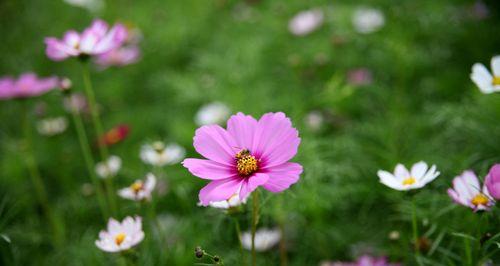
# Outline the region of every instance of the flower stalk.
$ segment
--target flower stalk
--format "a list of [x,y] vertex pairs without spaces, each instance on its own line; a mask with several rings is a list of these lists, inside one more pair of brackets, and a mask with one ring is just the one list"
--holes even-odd
[[252,195],[253,206],[252,211],[252,215],[251,240],[251,246],[252,262],[252,266],[256,266],[256,260],[255,239],[255,235],[258,222],[259,218],[259,195],[258,190],[255,190]]

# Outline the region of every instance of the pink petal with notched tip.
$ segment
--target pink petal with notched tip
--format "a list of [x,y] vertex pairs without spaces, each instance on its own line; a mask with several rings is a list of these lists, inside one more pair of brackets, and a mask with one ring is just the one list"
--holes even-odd
[[226,200],[239,191],[241,187],[244,180],[238,176],[228,178],[219,180],[215,180],[211,182],[200,190],[199,197],[200,201],[203,206],[207,206],[211,202]]
[[299,179],[300,174],[303,172],[303,168],[299,163],[288,162],[283,164],[266,169],[265,173],[269,176],[269,180],[263,186],[265,189],[275,193],[280,192],[289,188],[292,184],[296,183]]
[[236,147],[236,143],[231,135],[228,134],[224,129],[217,125],[209,125],[207,126],[203,126],[196,130],[193,144],[196,151],[206,158],[225,165],[230,166],[234,165],[234,157],[238,151]]
[[248,115],[244,115],[244,114],[240,112],[230,117],[227,123],[227,132],[233,137],[236,142],[238,149],[250,149],[252,148],[254,136],[257,125],[257,121],[252,117]]

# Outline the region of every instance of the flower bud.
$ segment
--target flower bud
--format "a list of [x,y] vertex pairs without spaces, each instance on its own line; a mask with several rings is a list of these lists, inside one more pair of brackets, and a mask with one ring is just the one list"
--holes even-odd
[[202,247],[197,246],[195,249],[195,256],[198,258],[202,258],[204,254],[204,251],[200,248]]

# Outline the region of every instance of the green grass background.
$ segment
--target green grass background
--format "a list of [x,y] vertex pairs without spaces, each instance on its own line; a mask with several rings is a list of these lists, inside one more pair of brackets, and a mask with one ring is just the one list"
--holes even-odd
[[[2,0],[0,4],[0,75],[17,75],[30,69],[44,76],[53,74],[70,77],[77,91],[83,91],[80,69],[77,61],[51,62],[44,54],[43,37],[60,36],[68,29],[82,30],[95,17],[132,24],[140,28],[144,36],[141,46],[143,57],[139,63],[127,67],[91,72],[106,129],[123,122],[131,126],[131,134],[124,142],[112,147],[111,152],[122,157],[124,165],[114,187],[125,186],[151,170],[139,160],[140,145],[149,140],[161,139],[177,142],[186,148],[190,157],[199,157],[191,146],[195,128],[193,117],[200,106],[211,101],[225,102],[233,112],[241,111],[256,117],[271,111],[284,111],[300,131],[302,142],[295,160],[305,166],[300,181],[284,194],[264,193],[261,226],[274,226],[280,219],[285,220],[289,265],[316,265],[323,260],[351,260],[366,252],[389,256],[391,260],[414,265],[410,243],[410,202],[405,193],[391,190],[378,182],[377,169],[391,170],[399,162],[409,164],[423,160],[437,165],[442,175],[415,195],[420,230],[431,240],[432,249],[425,253],[424,265],[464,265],[463,238],[452,235],[457,232],[478,236],[485,232],[498,233],[498,210],[491,215],[487,226],[485,216],[452,204],[446,193],[453,177],[467,169],[474,169],[482,178],[493,163],[500,161],[500,95],[483,95],[469,79],[470,69],[474,62],[489,64],[490,57],[500,52],[500,5],[495,1],[486,1],[491,15],[485,20],[477,20],[469,13],[474,1],[448,0],[301,1],[295,0],[258,1],[251,5],[243,1],[207,0],[175,0],[108,1],[105,11],[96,16],[58,0]],[[55,251],[50,244],[50,228],[40,216],[21,152],[20,104],[15,101],[0,102],[0,232],[10,237],[10,244],[0,240],[0,265],[108,265],[116,262],[116,256],[98,250],[93,243],[106,224],[101,218],[95,196],[83,196],[81,186],[89,181],[72,124],[65,134],[50,138],[36,136],[37,158],[54,207],[66,222],[66,246]],[[164,254],[169,265],[191,265],[196,261],[192,250],[198,245],[222,257],[227,265],[239,265],[238,244],[231,219],[218,211],[196,206],[198,190],[207,182],[189,174],[181,165],[164,167],[168,193],[156,201],[156,208],[169,240],[168,252]],[[305,37],[295,37],[287,31],[288,20],[299,11],[315,7],[322,8],[326,21],[319,30]],[[351,23],[352,12],[360,5],[380,8],[386,16],[386,25],[378,32],[367,35],[356,34]],[[146,239],[137,249],[139,265],[158,265],[161,253],[150,233],[151,225],[145,221]],[[346,71],[357,67],[368,67],[374,72],[373,85],[354,87],[346,82]],[[48,103],[47,115],[65,115],[59,93],[55,92],[30,101],[32,106],[41,101]],[[319,110],[329,118],[319,132],[310,131],[303,122],[307,112]],[[259,255],[259,265],[278,265],[280,255],[276,249]],[[137,206],[120,199],[120,218],[138,213]],[[473,241],[473,259],[478,262],[486,252]],[[395,229],[401,232],[400,240],[390,241],[387,234]],[[248,211],[238,216],[244,228],[248,228],[249,215]],[[334,38],[346,40],[343,44],[334,44]]]

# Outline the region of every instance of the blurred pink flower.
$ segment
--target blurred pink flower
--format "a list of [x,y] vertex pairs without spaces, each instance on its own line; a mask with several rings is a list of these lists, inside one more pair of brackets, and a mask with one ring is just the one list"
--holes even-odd
[[99,19],[93,21],[92,25],[84,30],[81,34],[73,30],[67,31],[62,40],[52,37],[45,38],[46,48],[46,53],[49,58],[55,61],[61,61],[69,57],[89,56],[98,55],[108,52],[121,46],[127,37],[127,30],[125,26],[121,24],[116,24],[110,29],[107,23]]
[[454,178],[453,181],[453,188],[448,189],[448,193],[451,198],[457,203],[470,208],[475,211],[484,210],[489,210],[492,205],[494,205],[494,202],[491,198],[485,185],[481,188],[479,180],[473,171],[464,171],[461,175]]
[[0,99],[6,100],[14,98],[24,98],[38,96],[58,87],[59,83],[59,79],[54,76],[46,78],[39,78],[33,73],[23,73],[17,80],[11,77],[6,77],[0,78]]
[[356,262],[323,262],[319,265],[324,266],[398,266],[401,264],[395,263],[389,263],[385,257],[374,257],[367,255],[363,255],[356,260]]
[[208,125],[200,127],[195,133],[194,144],[195,150],[207,159],[195,159],[191,158],[183,160],[183,164],[194,176],[212,181],[200,191],[199,198],[202,205],[207,206],[210,202],[226,200],[238,193],[241,198],[245,198],[259,186],[274,193],[283,191],[298,181],[303,169],[299,163],[287,162],[294,157],[297,152],[300,141],[297,130],[293,128],[290,119],[282,112],[265,114],[258,121],[251,116],[241,113],[231,116],[227,123],[227,130],[217,125]]
[[490,170],[488,174],[485,179],[485,184],[489,193],[490,193],[492,197],[498,200],[500,200],[500,164],[495,164]]
[[64,108],[67,110],[65,111],[72,112],[74,109],[77,113],[88,112],[88,106],[86,98],[82,93],[73,93],[70,95],[64,98],[63,102]]
[[135,63],[139,60],[141,55],[139,47],[136,45],[126,45],[128,46],[123,46],[115,49],[103,54],[97,55],[94,61],[97,65],[101,66],[104,69],[108,67],[115,66],[123,66]]
[[349,84],[359,86],[364,85],[368,85],[372,83],[373,79],[371,70],[367,68],[355,68],[357,69],[353,69],[348,72],[347,77]]
[[314,9],[312,10],[302,11],[293,17],[289,22],[288,28],[291,33],[297,36],[304,36],[314,31],[323,24],[324,18],[323,12],[319,9]]

